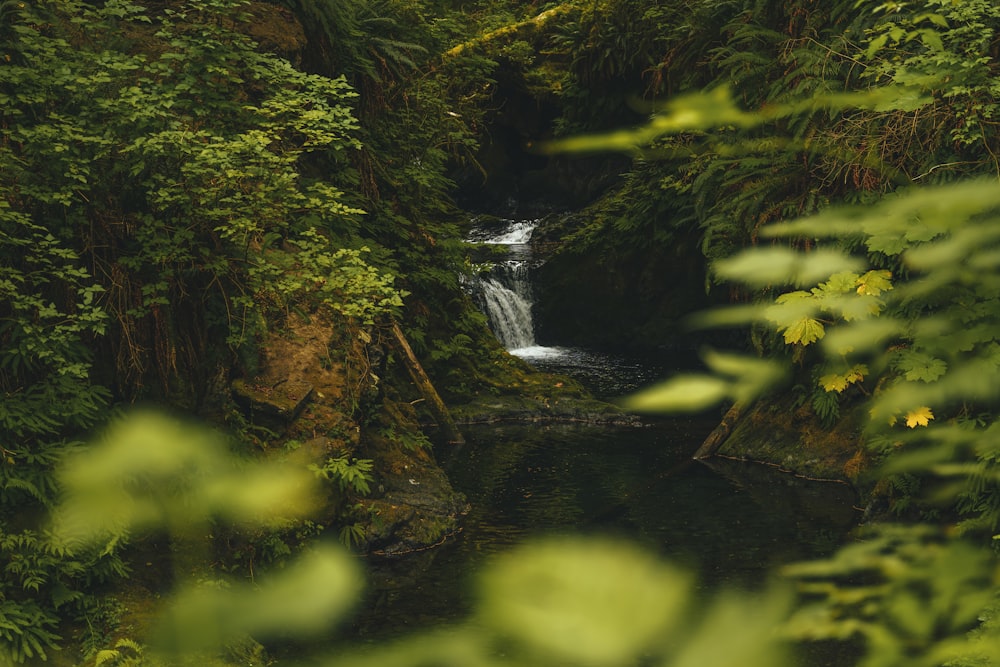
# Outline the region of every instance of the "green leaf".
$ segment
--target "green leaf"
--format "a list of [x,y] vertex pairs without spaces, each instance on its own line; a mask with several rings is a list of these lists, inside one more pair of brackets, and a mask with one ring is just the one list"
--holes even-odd
[[876,233],[869,236],[865,243],[870,252],[877,252],[892,256],[898,255],[910,246],[894,229],[883,233]]
[[691,583],[689,576],[625,542],[562,538],[538,542],[524,546],[498,560],[481,578],[482,622],[502,635],[533,649],[533,653],[546,659],[543,664],[573,664],[599,666],[633,664],[641,654],[664,640],[682,614],[688,600]]
[[704,375],[682,375],[639,392],[627,398],[623,404],[627,409],[637,411],[677,411],[681,412],[702,410],[718,403],[729,395],[731,386],[727,381],[716,377]]
[[917,381],[932,382],[944,375],[947,370],[947,364],[942,360],[927,354],[910,350],[903,350],[899,354],[895,365],[904,375],[907,380],[913,382]]
[[784,340],[787,345],[798,344],[806,346],[823,338],[825,334],[825,329],[823,324],[814,318],[804,318],[789,326],[784,332]]
[[860,276],[853,272],[840,272],[833,275],[825,282],[820,285],[819,289],[823,292],[838,294],[854,291]]

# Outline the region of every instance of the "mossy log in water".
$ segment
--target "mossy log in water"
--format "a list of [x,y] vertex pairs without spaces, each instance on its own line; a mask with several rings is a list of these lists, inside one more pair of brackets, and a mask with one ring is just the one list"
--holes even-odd
[[512,373],[508,378],[508,385],[493,385],[490,392],[480,393],[468,401],[452,407],[451,413],[456,422],[468,424],[514,421],[536,422],[541,421],[555,421],[637,425],[639,418],[608,402],[596,399],[578,382],[568,377],[556,374],[535,371],[518,359],[523,368]]
[[453,411],[456,419],[461,423],[476,424],[509,421],[539,422],[545,421],[580,422],[598,424],[638,425],[640,421],[637,416],[627,413],[615,406],[596,399],[584,397],[556,397],[513,395],[509,396],[492,396],[458,407]]

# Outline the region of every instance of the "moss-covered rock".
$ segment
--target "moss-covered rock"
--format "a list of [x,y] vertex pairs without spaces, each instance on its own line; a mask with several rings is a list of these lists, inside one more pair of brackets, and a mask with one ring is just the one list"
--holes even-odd
[[279,438],[264,437],[260,443],[264,449],[279,451],[302,465],[322,468],[330,457],[345,456],[373,461],[371,493],[366,495],[332,486],[327,504],[314,519],[329,527],[354,522],[366,533],[357,546],[366,551],[396,555],[433,546],[457,530],[467,506],[464,496],[455,492],[430,451],[430,441],[422,432],[416,414],[408,402],[396,400],[385,353],[379,348],[377,332],[362,331],[314,312],[307,318],[292,313],[282,327],[272,329],[260,343],[256,375],[234,382],[234,397],[248,410],[254,425],[264,425]]
[[808,404],[797,405],[794,396],[783,395],[763,399],[747,410],[734,426],[731,433],[716,451],[717,455],[768,463],[799,474],[820,479],[834,479],[855,482],[866,464],[860,430],[861,418],[856,409],[847,411],[834,426],[823,426]]
[[365,549],[373,555],[396,556],[423,550],[441,543],[459,531],[461,522],[469,508],[465,497],[454,490],[449,480],[434,458],[430,442],[420,429],[411,405],[386,399],[375,423],[365,428],[364,447],[375,463],[377,482],[373,496],[358,500],[365,528]]

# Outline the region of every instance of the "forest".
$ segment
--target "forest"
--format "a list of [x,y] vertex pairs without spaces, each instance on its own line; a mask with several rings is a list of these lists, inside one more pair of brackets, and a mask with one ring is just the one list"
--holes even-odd
[[[1000,664],[997,540],[1000,530],[1000,8],[987,0],[587,0],[0,0],[0,665],[566,665],[959,667]],[[576,421],[632,428],[638,414],[710,417],[729,452],[850,485],[865,516],[849,538],[825,556],[779,567],[752,589],[722,588],[703,601],[693,571],[627,540],[564,531],[513,546],[484,563],[467,616],[371,643],[327,642],[352,615],[373,562],[431,552],[461,533],[470,505],[439,460],[472,423]],[[539,370],[501,346],[467,288],[484,269],[467,237],[471,224],[516,216],[535,218],[547,254],[536,284],[539,336],[664,359],[701,358],[615,404],[598,398],[574,378]],[[494,455],[519,466],[516,448]]]

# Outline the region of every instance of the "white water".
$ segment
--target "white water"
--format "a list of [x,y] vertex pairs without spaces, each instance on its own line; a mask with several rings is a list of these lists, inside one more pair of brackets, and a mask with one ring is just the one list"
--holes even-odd
[[527,221],[509,221],[501,230],[477,229],[472,231],[469,240],[476,243],[491,244],[519,245],[528,243],[534,230],[538,223],[537,219]]
[[532,258],[530,240],[538,222],[508,220],[502,225],[492,225],[474,228],[467,238],[471,242],[487,245],[505,245],[508,251],[502,260],[491,259],[490,270],[476,278],[469,288],[480,309],[489,319],[489,326],[499,340],[510,353],[523,359],[540,370],[569,376],[579,380],[599,397],[618,398],[651,384],[668,374],[667,369],[646,359],[639,360],[578,348],[539,345],[536,340],[531,310],[533,302],[531,272],[537,261]]
[[534,346],[534,333],[530,299],[518,289],[519,285],[515,284],[513,288],[505,286],[495,279],[486,278],[481,285],[486,312],[490,320],[491,327],[497,337],[508,350]]
[[530,239],[538,221],[518,221],[510,220],[501,228],[477,228],[470,233],[469,240],[476,243],[509,246],[512,259],[493,264],[488,277],[481,278],[476,287],[476,292],[485,313],[489,319],[491,329],[508,351],[515,355],[530,359],[551,358],[560,356],[563,352],[562,348],[538,346],[535,340],[534,325],[531,312],[532,300],[530,277]]
[[522,358],[534,361],[559,358],[567,354],[567,348],[532,345],[515,348],[508,350],[513,354]]

